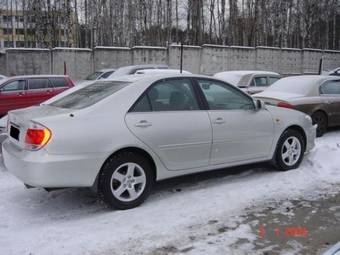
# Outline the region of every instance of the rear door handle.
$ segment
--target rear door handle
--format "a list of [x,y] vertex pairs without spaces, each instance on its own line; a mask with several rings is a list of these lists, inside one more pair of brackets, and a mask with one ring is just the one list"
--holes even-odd
[[149,122],[145,120],[142,120],[135,124],[136,127],[147,127],[152,126],[152,123]]
[[216,120],[214,122],[214,124],[224,124],[225,122],[225,120],[221,117],[220,117],[216,118]]

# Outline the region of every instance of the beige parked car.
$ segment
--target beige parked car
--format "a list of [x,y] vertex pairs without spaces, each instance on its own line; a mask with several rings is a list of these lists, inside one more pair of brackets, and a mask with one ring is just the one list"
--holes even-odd
[[340,77],[332,76],[309,75],[307,76],[295,76],[283,78],[271,86],[265,91],[256,95],[255,97],[262,100],[267,104],[272,105],[299,110],[311,116],[314,124],[318,124],[317,135],[321,136],[326,132],[328,127],[336,126],[340,126]]
[[216,73],[214,77],[218,78],[238,87],[245,92],[249,94],[254,94],[262,92],[266,89],[272,84],[277,81],[281,78],[280,74],[275,72],[263,71],[228,71],[224,72]]

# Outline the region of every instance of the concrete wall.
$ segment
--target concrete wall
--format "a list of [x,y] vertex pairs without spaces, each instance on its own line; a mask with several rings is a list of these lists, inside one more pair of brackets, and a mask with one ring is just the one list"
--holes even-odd
[[66,73],[70,75],[73,80],[82,79],[92,72],[93,68],[92,61],[92,50],[88,49],[65,48],[61,47],[59,48],[54,48],[52,51],[52,72],[55,74],[64,74],[64,65],[66,65]]
[[[178,45],[171,45],[167,48],[161,47],[137,46],[132,48],[120,47],[97,47],[93,49],[64,48],[44,49],[22,49],[18,48],[8,49],[0,53],[0,72],[6,75],[33,74],[45,74],[49,73],[64,74],[64,62],[66,66],[67,73],[73,80],[82,79],[95,70],[106,68],[117,68],[121,66],[151,63],[168,64],[171,68],[180,69],[180,51],[181,47]],[[333,69],[340,66],[340,51],[335,51],[312,49],[296,49],[261,47],[245,47],[210,45],[206,44],[201,46],[189,46],[185,45],[183,48],[183,69],[195,73],[211,75],[217,72],[232,70],[262,70],[275,71],[285,75],[318,73],[319,61],[322,56],[323,60],[323,70]]]
[[134,65],[145,64],[145,63],[152,64],[167,64],[167,48],[165,47],[156,47],[140,46],[136,46],[132,48],[132,62]]
[[320,60],[323,54],[321,50],[315,49],[310,49],[306,48],[302,50],[302,72],[305,74],[309,74],[318,73],[319,69]]
[[131,52],[130,48],[126,47],[105,47],[99,46],[94,49],[93,53],[94,57],[94,70],[97,70],[105,68],[117,68],[121,66],[127,65],[131,65],[132,63]]
[[256,47],[256,52],[255,69],[260,70],[269,70],[277,72],[281,71],[280,70],[279,62],[280,56],[280,48],[272,47],[264,47],[258,46],[260,47]]
[[0,69],[5,70],[7,75],[40,74],[51,74],[51,60],[50,51],[47,49],[6,49],[6,67],[1,67]]
[[[201,59],[201,47],[197,46],[184,46],[183,49],[183,70],[189,71],[193,73],[200,73]],[[168,63],[171,68],[178,69],[180,68],[180,57],[181,47],[178,45],[171,45],[168,50],[169,50],[169,59]]]

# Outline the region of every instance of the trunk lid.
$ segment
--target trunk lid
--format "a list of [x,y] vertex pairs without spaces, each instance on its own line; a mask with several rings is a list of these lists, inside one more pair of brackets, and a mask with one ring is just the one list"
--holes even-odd
[[303,97],[303,95],[295,93],[278,92],[274,91],[264,91],[264,92],[254,95],[254,97],[263,101],[267,104],[276,106],[278,102],[290,102],[290,100],[301,97]]
[[11,142],[21,148],[25,148],[24,147],[26,132],[29,127],[30,122],[34,121],[36,119],[40,118],[47,117],[68,113],[75,110],[54,107],[47,105],[41,106],[35,106],[27,108],[11,111],[8,114],[8,136]]

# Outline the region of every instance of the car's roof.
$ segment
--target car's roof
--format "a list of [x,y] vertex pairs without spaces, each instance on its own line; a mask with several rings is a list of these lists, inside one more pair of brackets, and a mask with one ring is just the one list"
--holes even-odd
[[27,75],[11,76],[6,78],[11,79],[17,79],[34,78],[47,78],[45,77],[49,78],[52,77],[50,78],[57,77],[69,77],[66,75],[58,75],[47,74],[43,75]]
[[269,71],[253,70],[237,70],[235,71],[227,71],[216,73],[215,75],[229,74],[234,75],[241,75],[258,74],[263,74],[274,75],[278,75],[280,74],[275,72]]
[[334,76],[322,75],[300,75],[296,76],[292,76],[286,77],[281,79],[281,82],[289,80],[291,82],[305,82],[309,81],[314,83],[317,84],[327,80],[339,80],[339,77]]
[[100,69],[96,71],[98,72],[109,72],[117,70],[113,68],[103,68],[105,69]]
[[153,82],[161,79],[172,78],[188,77],[189,78],[200,78],[219,79],[214,77],[202,75],[187,74],[169,73],[156,73],[151,75],[149,74],[139,74],[127,75],[109,78],[110,79],[105,79],[105,81],[118,81],[135,82],[139,81],[152,83]]

